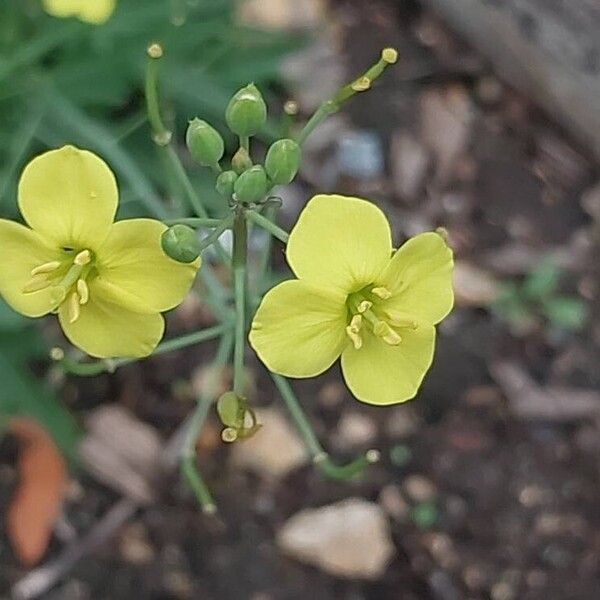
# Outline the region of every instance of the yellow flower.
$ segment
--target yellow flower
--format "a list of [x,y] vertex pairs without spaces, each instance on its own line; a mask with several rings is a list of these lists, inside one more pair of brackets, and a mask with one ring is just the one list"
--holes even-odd
[[282,282],[266,294],[255,316],[250,334],[250,342],[260,358],[273,373],[299,378],[316,376],[329,368],[340,355],[344,377],[352,393],[360,400],[370,404],[383,405],[401,402],[414,397],[433,359],[435,340],[435,325],[447,315],[453,306],[451,275],[453,264],[452,252],[438,234],[430,232],[417,235],[393,253],[390,228],[385,216],[376,206],[364,200],[334,195],[318,195],[307,204],[289,238],[286,254],[289,265],[298,279]]
[[116,0],[43,0],[44,9],[51,15],[59,18],[75,17],[84,22],[98,25],[104,23],[109,19],[115,8],[116,4]]
[[118,203],[118,192],[114,175],[104,161],[90,152],[67,146],[39,155],[26,166],[19,183],[18,196],[19,208],[29,228],[16,222],[0,219],[0,293],[15,310],[29,317],[39,317],[56,311],[67,338],[90,355],[101,358],[121,356],[138,357],[150,355],[164,334],[164,320],[161,313],[178,305],[190,289],[200,262],[187,265],[175,262],[162,252],[160,238],[167,226],[153,219],[131,219],[113,223]]

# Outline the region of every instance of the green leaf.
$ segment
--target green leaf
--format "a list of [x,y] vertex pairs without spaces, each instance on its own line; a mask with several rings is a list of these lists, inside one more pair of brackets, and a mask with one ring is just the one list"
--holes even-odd
[[575,331],[581,329],[584,325],[587,319],[587,309],[585,303],[577,298],[567,297],[558,297],[547,301],[543,305],[543,313],[553,325],[563,329]]
[[561,274],[561,270],[555,265],[550,262],[544,262],[528,274],[523,284],[522,289],[523,294],[529,299],[534,300],[539,300],[549,296],[555,292],[558,286]]

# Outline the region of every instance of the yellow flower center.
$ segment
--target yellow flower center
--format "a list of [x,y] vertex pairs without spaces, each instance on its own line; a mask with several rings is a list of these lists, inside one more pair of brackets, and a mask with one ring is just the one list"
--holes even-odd
[[411,316],[383,306],[381,302],[390,298],[392,294],[386,287],[368,286],[362,290],[349,295],[346,302],[348,308],[349,320],[346,329],[346,333],[352,342],[355,349],[359,350],[363,344],[363,335],[365,329],[389,345],[396,346],[402,342],[402,337],[398,330],[405,328],[416,329],[418,325],[417,321]]
[[51,261],[35,267],[31,272],[31,278],[23,288],[23,293],[28,294],[51,288],[50,301],[57,309],[66,303],[70,323],[74,323],[80,317],[80,308],[89,301],[90,294],[87,280],[94,268],[94,257],[92,252],[86,248],[80,251],[68,248],[63,249],[64,257],[60,260]]

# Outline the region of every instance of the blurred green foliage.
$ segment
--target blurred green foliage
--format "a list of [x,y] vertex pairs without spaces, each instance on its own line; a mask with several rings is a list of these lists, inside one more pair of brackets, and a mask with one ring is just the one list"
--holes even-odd
[[[167,216],[170,208],[167,200],[180,192],[166,177],[147,125],[143,92],[147,45],[157,40],[164,46],[165,56],[161,63],[161,86],[166,120],[173,130],[177,146],[182,144],[188,120],[198,115],[218,126],[224,125],[225,108],[232,93],[252,80],[264,91],[274,90],[278,81],[280,63],[285,54],[303,44],[301,39],[289,35],[257,31],[235,22],[235,0],[119,0],[116,12],[104,26],[91,26],[72,19],[56,19],[44,13],[38,0],[1,0],[0,5],[0,218],[17,218],[16,189],[19,173],[31,157],[44,149],[70,143],[95,151],[111,165],[119,180],[121,196],[120,217],[152,213]],[[30,361],[46,358],[48,350],[31,321],[16,315],[0,299],[0,416],[25,413],[43,423],[68,455],[77,437],[77,426],[53,394],[32,376]],[[188,160],[187,167],[209,207],[220,203],[212,180],[203,181],[203,173]],[[268,124],[264,132],[267,142],[270,138]]]
[[[234,15],[236,0],[120,0],[116,12],[105,25],[97,27],[69,19],[57,19],[44,14],[39,0],[4,0],[0,5],[0,213],[14,215],[16,182],[21,168],[34,152],[69,142],[96,151],[113,167],[121,183],[122,207],[126,214],[138,214],[151,210],[165,212],[159,199],[165,189],[163,173],[149,136],[142,92],[147,45],[156,40],[165,48],[161,80],[166,116],[180,143],[189,119],[199,115],[217,126],[224,121],[224,111],[231,94],[250,80],[267,90],[277,82],[282,57],[302,43],[299,38],[285,34],[262,32],[237,24]],[[211,186],[206,184],[206,194],[216,198]]]
[[553,328],[566,331],[575,331],[581,329],[586,322],[587,314],[585,303],[577,297],[561,295],[559,287],[563,273],[558,266],[549,261],[545,261],[531,271],[522,282],[509,281],[504,283],[498,298],[494,305],[494,311],[511,325],[515,333],[526,331],[541,320],[545,320]]

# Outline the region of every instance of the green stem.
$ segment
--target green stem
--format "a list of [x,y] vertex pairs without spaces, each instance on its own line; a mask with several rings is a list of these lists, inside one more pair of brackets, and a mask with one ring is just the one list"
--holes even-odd
[[233,224],[234,219],[234,215],[230,213],[230,215],[223,219],[217,227],[207,236],[202,239],[199,246],[200,252],[212,245],[217,243],[218,239],[226,230],[231,228]]
[[[269,272],[273,235],[266,235],[266,240],[258,261],[257,273],[255,279],[255,285],[253,290],[254,298],[260,298],[261,292],[265,284],[265,280]],[[274,221],[276,213],[275,207],[270,206],[265,209],[265,218],[272,222]],[[256,307],[256,300],[254,300],[253,304],[254,310]]]
[[[179,183],[191,208],[199,218],[208,218],[208,213],[186,172],[176,152],[171,143],[171,133],[165,126],[161,117],[158,93],[158,65],[163,52],[159,45],[153,44],[148,50],[148,57],[145,87],[146,101],[149,121],[153,132],[153,139],[162,151],[175,180]],[[220,244],[216,242],[215,247],[219,258],[224,264],[228,263],[229,257]]]
[[[155,356],[201,343],[219,337],[231,329],[232,323],[228,321],[210,328],[205,329],[165,341],[158,345],[152,355]],[[107,372],[113,372],[118,368],[142,360],[129,358],[105,359],[87,363],[80,363],[66,357],[59,361],[65,372],[79,376],[92,376]]]
[[302,145],[317,126],[325,120],[331,115],[339,111],[344,103],[358,93],[366,91],[370,88],[372,84],[384,71],[390,64],[394,64],[396,60],[397,54],[395,50],[388,48],[383,51],[378,62],[371,66],[367,71],[350,83],[340,88],[333,97],[322,103],[303,128],[297,138],[298,144]]
[[293,391],[287,379],[274,373],[270,374],[282,397],[302,437],[315,465],[328,477],[334,479],[349,479],[361,473],[369,465],[379,461],[379,454],[378,450],[370,450],[349,463],[341,466],[333,463],[318,440],[314,431],[309,421]]
[[237,208],[235,215],[235,219],[233,227],[233,256],[232,260],[234,284],[235,312],[235,335],[234,358],[234,379],[233,386],[234,390],[239,397],[244,397],[244,381],[245,377],[244,370],[245,338],[245,305],[246,283],[247,245],[247,224],[243,209]]
[[149,48],[146,71],[145,86],[145,93],[148,118],[153,134],[153,138],[156,144],[160,146],[165,146],[170,143],[172,135],[171,131],[165,126],[161,116],[158,92],[158,72],[160,56],[152,56]]
[[166,225],[170,226],[178,224],[184,224],[194,228],[198,228],[205,227],[209,228],[218,226],[222,223],[222,219],[212,218],[178,218],[176,219],[170,219],[163,221]]
[[185,443],[182,450],[181,465],[181,471],[195,495],[204,513],[213,515],[216,511],[216,506],[209,489],[205,483],[197,467],[195,445],[202,427],[207,417],[209,409],[216,396],[218,388],[217,381],[220,377],[223,369],[227,363],[231,354],[233,339],[232,334],[225,334],[220,342],[215,359],[211,367],[210,376],[198,401],[196,408],[189,421]]
[[256,211],[248,210],[246,214],[247,219],[258,225],[267,231],[272,235],[284,243],[287,243],[289,238],[289,234],[270,220]]
[[240,147],[243,148],[249,153],[250,149],[249,148],[249,137],[247,136],[240,136],[239,141]]

